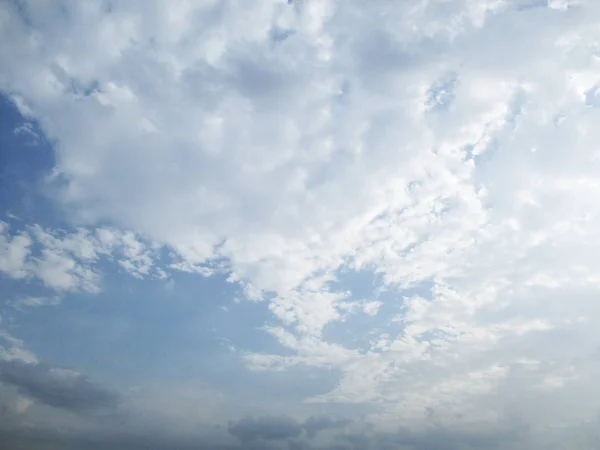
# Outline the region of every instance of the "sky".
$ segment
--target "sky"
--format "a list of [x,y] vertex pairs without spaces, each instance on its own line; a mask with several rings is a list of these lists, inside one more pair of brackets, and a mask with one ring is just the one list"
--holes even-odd
[[600,140],[600,3],[596,0],[187,0],[76,1],[11,0],[0,2],[0,449],[393,450],[597,450],[600,440]]

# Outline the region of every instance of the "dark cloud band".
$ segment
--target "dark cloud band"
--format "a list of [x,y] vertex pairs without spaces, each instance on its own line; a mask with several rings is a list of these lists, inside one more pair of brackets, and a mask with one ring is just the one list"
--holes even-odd
[[118,395],[89,381],[87,377],[79,373],[51,367],[43,364],[26,363],[22,361],[0,361],[0,381],[15,386],[21,394],[31,398],[41,403],[54,407],[78,412],[95,410],[105,408],[114,408],[118,403]]

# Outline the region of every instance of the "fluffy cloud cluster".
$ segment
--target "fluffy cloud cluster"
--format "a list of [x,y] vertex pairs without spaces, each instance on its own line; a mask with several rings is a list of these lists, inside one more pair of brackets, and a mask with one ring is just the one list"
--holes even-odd
[[[37,280],[51,292],[59,293],[70,292],[81,292],[96,293],[100,290],[101,274],[97,267],[102,260],[108,260],[117,264],[126,272],[137,278],[148,276],[163,278],[167,275],[162,269],[155,267],[156,249],[129,232],[122,232],[114,229],[100,228],[93,230],[82,228],[72,231],[44,229],[38,225],[32,225],[14,230],[5,222],[0,221],[0,273],[12,279],[30,279]],[[48,298],[30,297],[21,298],[12,303],[17,307],[33,307],[45,304],[58,304],[58,297],[53,296]]]
[[[522,421],[541,437],[548,427],[570,426],[597,414],[598,309],[599,193],[600,4],[596,1],[438,0],[406,2],[313,0],[233,2],[19,2],[0,5],[0,39],[13,45],[0,47],[0,85],[25,115],[37,118],[48,137],[57,141],[56,165],[48,182],[72,221],[92,226],[106,221],[148,236],[173,250],[180,268],[205,273],[210,264],[223,264],[254,298],[266,298],[278,323],[266,328],[291,354],[286,356],[256,353],[246,355],[251,368],[280,371],[299,364],[340,369],[342,376],[337,388],[310,401],[370,403],[381,407],[370,419],[380,427],[395,427],[399,418],[414,429],[448,427],[458,432],[516,426]],[[349,291],[332,287],[340,270],[377,273],[383,288],[397,293],[397,314],[382,319],[390,330],[375,336],[365,351],[326,339],[326,326],[344,318]],[[3,237],[0,269],[18,279],[33,271],[46,283],[92,291],[96,285],[93,269],[73,273],[64,258],[65,253],[87,261],[97,252],[74,254],[70,245],[58,244],[41,229]],[[120,237],[133,256],[121,265],[134,274],[146,274],[150,266],[136,244]],[[54,249],[27,265],[32,236]],[[407,296],[401,290],[427,285],[420,294]],[[366,315],[377,315],[378,306],[367,306]]]

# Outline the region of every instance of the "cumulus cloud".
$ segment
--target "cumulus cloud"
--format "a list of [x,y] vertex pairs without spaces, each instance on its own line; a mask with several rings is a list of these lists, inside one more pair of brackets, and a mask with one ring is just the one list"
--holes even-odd
[[[106,228],[87,229],[79,227],[67,230],[63,229],[46,229],[37,224],[27,225],[18,229],[13,229],[5,222],[0,221],[0,244],[4,250],[0,254],[0,272],[12,279],[37,279],[50,290],[58,293],[65,292],[81,292],[96,293],[100,291],[101,273],[97,266],[101,260],[117,263],[127,273],[137,278],[163,278],[167,275],[162,269],[156,266],[157,252],[158,248],[132,233]],[[37,306],[41,304],[58,304],[55,296],[46,299],[27,297],[12,303],[17,306]]]
[[0,329],[0,361],[11,361],[15,360],[33,364],[38,362],[36,355],[28,349],[23,340],[17,338],[12,335],[3,329]]
[[30,252],[31,241],[27,235],[22,234],[11,236],[8,231],[8,225],[4,222],[0,222],[0,271],[13,278],[23,278],[27,276],[27,272],[25,268],[25,261]]

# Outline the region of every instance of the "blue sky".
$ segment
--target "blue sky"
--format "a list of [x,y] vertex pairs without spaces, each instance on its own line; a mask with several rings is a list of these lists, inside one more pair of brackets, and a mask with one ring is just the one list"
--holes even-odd
[[600,440],[600,346],[599,181],[600,4],[592,0],[435,0],[397,1],[320,0],[75,2],[22,0],[1,3],[0,9],[0,154],[0,440],[11,448],[359,450],[500,449],[594,449]]

